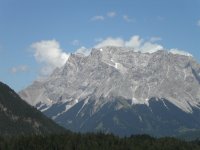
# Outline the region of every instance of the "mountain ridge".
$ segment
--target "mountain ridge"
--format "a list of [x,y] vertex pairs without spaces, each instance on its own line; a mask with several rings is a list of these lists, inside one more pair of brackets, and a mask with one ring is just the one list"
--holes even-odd
[[[180,55],[165,51],[159,51],[152,53],[146,53],[136,52],[130,48],[108,47],[103,47],[105,48],[93,49],[89,56],[85,56],[78,54],[71,54],[64,66],[55,70],[48,78],[42,81],[37,81],[27,88],[20,92],[20,96],[25,99],[31,104],[35,106],[45,114],[58,122],[59,118],[63,116],[66,120],[59,123],[66,127],[71,124],[73,125],[73,121],[68,120],[63,115],[69,116],[66,114],[75,109],[79,105],[81,106],[77,112],[78,117],[80,114],[85,115],[83,110],[88,109],[90,110],[92,115],[94,115],[110,102],[113,102],[120,97],[125,100],[123,102],[132,107],[139,104],[149,106],[149,102],[153,97],[156,102],[162,101],[163,106],[168,107],[162,99],[166,100],[175,106],[184,113],[193,114],[194,109],[200,110],[200,86],[199,82],[200,74],[200,65],[190,56]],[[126,108],[126,104],[121,104],[119,110]],[[88,106],[92,100],[93,102],[92,106]],[[50,114],[46,112],[51,112]]]

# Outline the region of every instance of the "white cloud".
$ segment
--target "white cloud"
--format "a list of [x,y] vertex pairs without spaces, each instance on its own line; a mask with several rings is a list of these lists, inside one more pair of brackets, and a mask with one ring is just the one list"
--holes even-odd
[[159,50],[163,50],[164,49],[163,46],[155,43],[150,42],[146,42],[141,45],[140,46],[139,51],[140,51],[144,53],[153,53]]
[[14,74],[23,72],[27,72],[29,69],[27,65],[18,65],[20,66],[15,66],[10,69],[10,72]]
[[124,46],[128,47],[139,48],[141,45],[143,41],[138,35],[134,36],[133,36],[129,39],[131,40],[125,41],[125,45]]
[[72,43],[72,45],[76,46],[80,45],[80,41],[78,40],[73,40]]
[[87,48],[83,46],[78,49],[77,50],[75,53],[80,53],[86,55],[84,56],[88,56],[90,54],[91,50],[92,49],[87,49]]
[[155,42],[163,40],[161,39],[163,38],[156,36],[152,37],[150,39],[151,42]]
[[108,17],[112,18],[116,16],[116,12],[108,12],[107,15]]
[[115,38],[109,37],[104,40],[100,42],[96,45],[93,47],[98,48],[107,46],[111,46],[122,47],[124,46],[124,40],[120,38]]
[[107,38],[104,40],[100,42],[96,45],[93,47],[98,48],[108,46],[125,47],[129,47],[134,48],[135,51],[138,51],[146,53],[152,53],[156,51],[164,49],[163,46],[160,45],[152,42],[150,41],[145,41],[137,35],[135,36],[133,36],[128,40],[127,41],[122,39],[123,38],[113,38],[111,37]]
[[105,19],[104,16],[98,15],[100,16],[95,16],[90,19],[93,21],[103,21]]
[[170,51],[171,53],[180,55],[191,56],[192,58],[192,54],[189,53],[185,51],[177,49],[171,49]]
[[90,19],[93,21],[101,21],[105,20],[106,17],[112,18],[116,16],[116,12],[112,11],[113,12],[109,12],[108,11],[107,16],[99,15],[94,16]]
[[199,26],[200,28],[200,20],[197,21],[197,26]]
[[150,41],[145,41],[137,35],[135,36],[133,36],[129,39],[131,40],[125,41],[125,45],[123,46],[130,47],[134,48],[135,51],[138,51],[146,53],[152,53],[163,49],[163,46],[160,45]]
[[123,14],[123,19],[127,22],[133,22],[134,20],[129,17],[130,16],[124,15]]
[[63,52],[63,51],[60,47],[59,43],[55,40],[50,40],[46,41],[42,41],[38,42],[32,44],[31,47],[33,50],[36,61],[42,65],[41,72],[42,75],[49,75],[56,67],[60,67],[64,65],[67,60],[69,56],[67,53]]
[[[125,47],[129,47],[134,48],[135,53],[136,52],[149,53],[153,53],[159,50],[164,50],[165,48],[161,45],[157,43],[154,42],[157,41],[161,40],[161,38],[159,37],[153,37],[148,41],[143,40],[145,39],[140,38],[140,36],[136,35],[134,36],[132,36],[129,40],[125,40],[121,38],[115,38],[109,37],[104,40],[101,41],[94,46],[95,48],[99,48],[108,46]],[[193,55],[185,51],[177,49],[170,49],[168,51],[174,54],[189,56],[191,56]]]

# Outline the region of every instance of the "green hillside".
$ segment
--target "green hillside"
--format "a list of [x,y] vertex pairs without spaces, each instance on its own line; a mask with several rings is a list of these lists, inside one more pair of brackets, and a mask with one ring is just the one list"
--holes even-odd
[[65,130],[61,127],[56,124],[51,120],[46,117],[40,112],[31,106],[29,105],[24,101],[10,88],[6,85],[0,82],[0,135],[20,135],[41,134],[45,134],[58,133],[65,132]]

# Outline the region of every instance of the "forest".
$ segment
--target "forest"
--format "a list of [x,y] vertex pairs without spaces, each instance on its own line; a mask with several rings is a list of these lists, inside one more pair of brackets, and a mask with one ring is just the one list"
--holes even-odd
[[129,137],[118,137],[111,134],[97,133],[88,133],[84,134],[78,133],[62,133],[64,134],[44,135],[21,136],[11,137],[0,137],[0,150],[200,150],[200,140],[190,141],[186,141],[170,137],[160,138],[155,138],[148,135],[133,135]]

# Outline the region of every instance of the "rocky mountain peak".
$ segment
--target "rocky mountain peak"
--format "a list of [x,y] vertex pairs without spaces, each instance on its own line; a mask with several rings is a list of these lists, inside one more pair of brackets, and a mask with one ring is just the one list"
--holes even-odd
[[99,130],[108,132],[112,132],[121,135],[127,135],[135,133],[149,133],[157,135],[172,135],[190,129],[199,129],[200,123],[199,119],[200,115],[200,64],[197,63],[194,58],[189,55],[181,55],[163,50],[157,51],[153,53],[144,53],[131,48],[117,47],[92,48],[90,55],[84,56],[81,54],[71,54],[71,55],[64,66],[55,70],[47,79],[35,82],[19,93],[21,97],[61,125],[71,130],[84,132],[87,131],[95,131]]
[[20,92],[21,97],[27,100],[30,104],[35,105],[39,103],[48,107],[58,102],[74,101],[73,104],[77,101],[79,102],[93,95],[101,107],[106,101],[99,102],[99,98],[103,96],[105,98],[111,96],[122,97],[128,100],[132,100],[132,104],[144,104],[148,105],[148,100],[153,97],[164,98],[168,100],[186,112],[192,112],[191,106],[199,107],[200,99],[200,88],[199,79],[200,65],[195,61],[193,57],[175,54],[162,50],[152,53],[146,53],[138,52],[132,48],[114,47],[103,47],[98,49],[94,48],[89,56],[84,56],[80,54],[72,54],[64,66],[58,69],[46,80],[36,84],[36,83],[32,85]]

